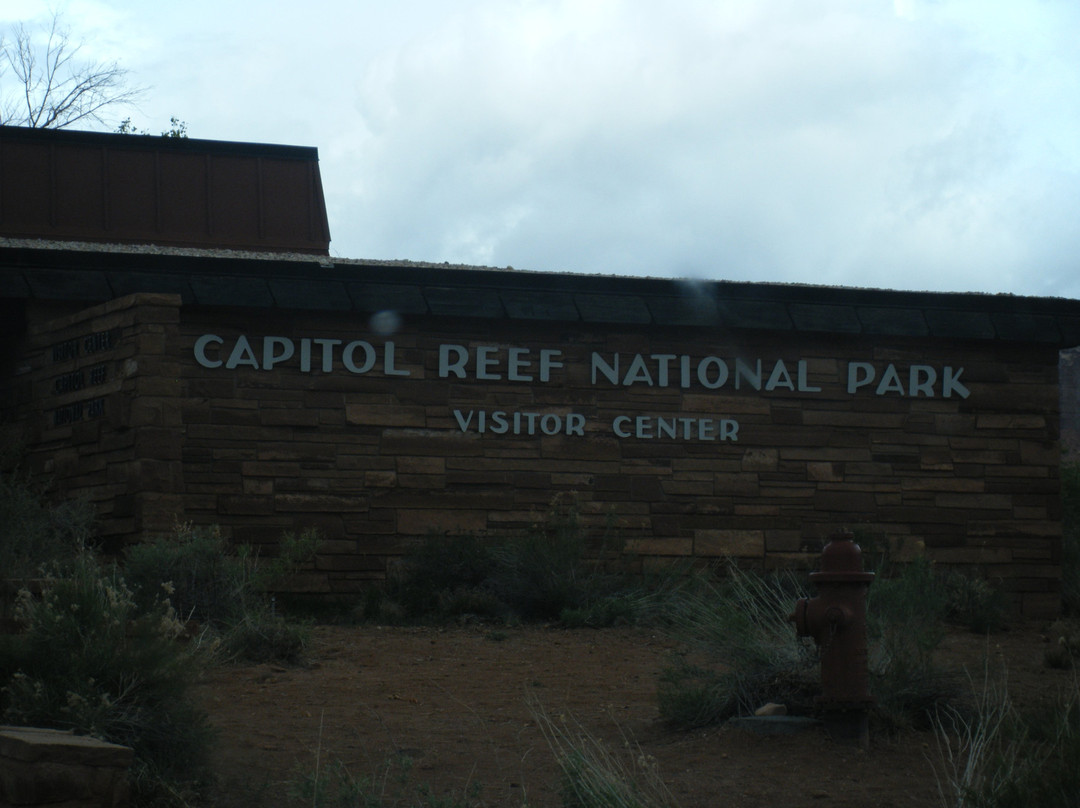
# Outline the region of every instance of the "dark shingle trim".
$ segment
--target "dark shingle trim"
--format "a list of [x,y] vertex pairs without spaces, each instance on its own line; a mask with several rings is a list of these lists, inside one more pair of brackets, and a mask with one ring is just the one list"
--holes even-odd
[[395,311],[401,314],[428,314],[429,308],[420,287],[413,285],[349,282],[346,286],[355,310],[366,312]]
[[862,332],[862,326],[853,308],[848,306],[794,303],[788,306],[788,310],[796,329],[801,331],[857,334]]
[[497,292],[492,289],[483,289],[443,286],[443,287],[425,287],[423,293],[432,314],[445,316],[491,318],[502,318],[505,313]]
[[541,291],[525,292],[516,292],[502,291],[500,297],[508,316],[512,319],[544,320],[573,322],[581,319],[572,295],[562,293]]

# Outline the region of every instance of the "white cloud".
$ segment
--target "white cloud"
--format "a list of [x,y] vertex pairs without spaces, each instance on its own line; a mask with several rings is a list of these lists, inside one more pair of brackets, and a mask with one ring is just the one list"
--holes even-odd
[[71,0],[85,21],[99,8],[98,40],[127,50],[124,64],[155,89],[141,110],[151,131],[178,114],[196,136],[319,146],[336,253],[351,257],[406,258],[576,271],[698,276],[969,290],[1080,294],[1074,212],[1080,190],[1080,68],[1080,8],[1065,0],[1014,3],[968,0],[679,2],[661,5],[643,0],[503,0],[364,2],[337,0],[154,4],[123,0]]

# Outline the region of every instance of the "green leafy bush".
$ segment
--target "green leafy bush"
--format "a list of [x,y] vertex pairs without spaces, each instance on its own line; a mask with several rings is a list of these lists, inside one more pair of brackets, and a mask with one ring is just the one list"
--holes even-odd
[[285,533],[279,545],[279,556],[263,561],[250,547],[233,548],[223,537],[217,526],[201,527],[179,522],[171,534],[129,548],[125,560],[125,570],[140,607],[148,608],[164,594],[182,621],[208,630],[216,641],[213,645],[226,659],[297,661],[308,641],[309,631],[306,624],[287,620],[274,609],[269,593],[315,553],[321,541],[317,531],[310,530],[297,534]]
[[946,618],[951,623],[963,626],[973,632],[982,634],[1002,631],[1006,628],[1008,608],[1004,592],[983,576],[954,571],[941,575],[946,603]]
[[62,559],[71,559],[92,542],[94,515],[91,505],[83,500],[69,500],[55,505],[48,502],[43,492],[23,473],[16,470],[0,474],[0,568],[6,578],[26,578],[41,575],[43,566],[56,563]]
[[205,715],[195,707],[188,693],[198,668],[189,648],[176,639],[182,627],[168,603],[160,599],[147,608],[140,608],[117,570],[102,568],[90,554],[81,554],[57,577],[49,578],[39,599],[22,592],[16,612],[24,631],[5,637],[1,663],[3,720],[9,723],[70,729],[133,747],[136,757],[134,774],[137,802],[190,790],[205,782],[207,755],[212,737]]
[[460,618],[464,616],[513,621],[566,619],[568,625],[609,625],[616,620],[629,620],[632,597],[627,597],[626,579],[604,567],[621,554],[603,539],[590,543],[580,522],[577,500],[569,496],[556,497],[545,519],[523,534],[506,537],[491,537],[431,535],[411,550],[390,573],[385,589],[370,591],[361,609],[364,618],[392,621]]
[[238,620],[244,613],[247,599],[253,595],[254,560],[250,552],[236,553],[222,535],[218,526],[202,527],[187,523],[176,523],[173,532],[126,548],[124,567],[126,578],[133,588],[139,604],[146,609],[165,592],[181,620],[213,626],[223,626]]

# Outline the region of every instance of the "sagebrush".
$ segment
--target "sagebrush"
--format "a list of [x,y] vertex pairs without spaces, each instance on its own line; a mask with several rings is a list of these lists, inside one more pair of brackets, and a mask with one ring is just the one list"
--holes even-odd
[[134,776],[137,802],[157,801],[163,793],[179,794],[197,790],[205,783],[212,735],[205,714],[195,706],[190,693],[200,665],[188,646],[176,640],[182,628],[163,593],[149,608],[140,608],[116,567],[104,566],[90,554],[82,554],[65,567],[62,575],[47,578],[40,598],[21,592],[15,613],[23,631],[3,637],[2,712],[6,723],[69,729],[133,747],[136,757]]
[[412,548],[389,573],[385,588],[371,591],[363,605],[363,617],[391,622],[442,620],[467,617],[515,622],[565,619],[568,625],[606,625],[631,618],[632,595],[639,590],[621,572],[622,551],[610,528],[591,538],[581,522],[578,499],[571,495],[559,495],[553,501],[547,513],[532,528],[513,535],[484,537],[432,534]]

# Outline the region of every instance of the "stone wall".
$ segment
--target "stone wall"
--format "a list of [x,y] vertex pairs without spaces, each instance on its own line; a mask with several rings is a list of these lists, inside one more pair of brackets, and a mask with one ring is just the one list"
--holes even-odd
[[83,495],[95,503],[112,546],[168,530],[176,519],[219,524],[232,540],[272,548],[283,532],[317,526],[328,539],[314,566],[297,584],[311,591],[348,593],[384,576],[388,560],[430,533],[502,534],[535,524],[558,494],[577,498],[586,524],[597,532],[611,528],[648,570],[682,559],[731,557],[762,566],[814,563],[823,539],[839,528],[855,529],[907,557],[917,552],[997,578],[1027,614],[1051,614],[1060,608],[1060,542],[1058,354],[1052,346],[1000,341],[955,341],[653,327],[649,329],[437,317],[359,321],[356,315],[182,305],[178,296],[141,294],[49,319],[35,312],[7,397],[29,433],[33,468],[51,477],[61,495]]
[[166,348],[176,337],[181,298],[172,295],[137,294],[58,317],[33,316],[4,396],[29,448],[29,467],[51,485],[55,497],[82,497],[93,503],[100,521],[99,530],[113,548],[137,535],[167,531],[183,511],[179,367]]
[[[308,585],[321,591],[349,591],[384,573],[386,558],[400,551],[401,543],[434,532],[492,534],[520,529],[536,522],[559,492],[574,492],[590,526],[612,525],[649,567],[682,558],[731,556],[768,566],[812,561],[824,537],[840,527],[862,530],[908,555],[923,547],[935,561],[971,567],[1002,581],[1026,613],[1051,613],[1059,608],[1060,542],[1057,352],[1051,348],[1009,343],[827,337],[793,340],[766,332],[704,333],[689,329],[630,330],[435,318],[418,319],[383,337],[349,316],[284,314],[184,308],[179,337],[168,357],[181,373],[185,514],[199,522],[218,521],[240,542],[272,543],[282,531],[315,524],[329,539]],[[201,365],[192,348],[204,336]]]

